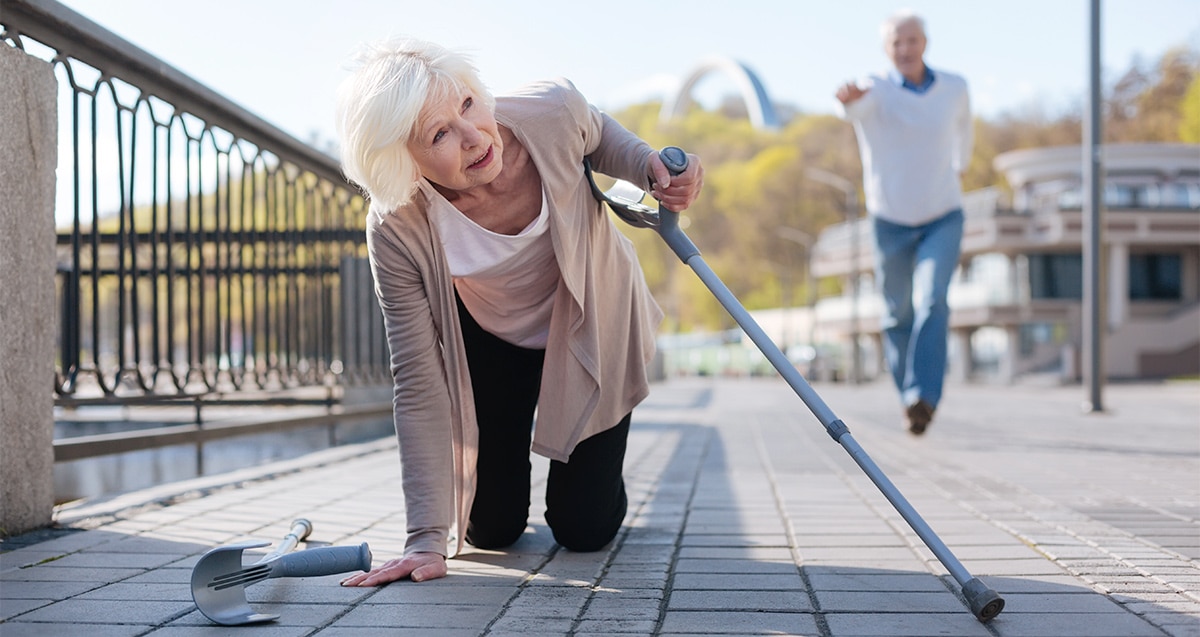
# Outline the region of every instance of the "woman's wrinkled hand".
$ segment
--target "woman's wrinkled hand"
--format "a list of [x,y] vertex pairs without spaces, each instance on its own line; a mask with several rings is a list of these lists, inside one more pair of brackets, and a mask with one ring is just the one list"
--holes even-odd
[[703,167],[699,156],[687,153],[688,161],[686,170],[681,174],[673,176],[662,161],[658,153],[651,153],[649,161],[649,173],[652,178],[651,190],[650,194],[666,208],[676,212],[681,212],[693,204],[698,197],[703,183]]
[[437,579],[446,576],[447,568],[445,557],[437,553],[418,552],[388,562],[366,573],[358,573],[340,580],[341,586],[359,586],[364,587],[377,586],[401,579],[408,578],[415,582]]

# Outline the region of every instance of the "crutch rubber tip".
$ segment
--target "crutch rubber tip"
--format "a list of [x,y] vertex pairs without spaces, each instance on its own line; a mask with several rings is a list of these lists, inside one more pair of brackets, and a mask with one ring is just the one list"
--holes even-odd
[[986,623],[999,614],[1005,606],[1005,602],[999,594],[985,585],[979,578],[973,578],[963,585],[962,591],[970,609],[979,621]]

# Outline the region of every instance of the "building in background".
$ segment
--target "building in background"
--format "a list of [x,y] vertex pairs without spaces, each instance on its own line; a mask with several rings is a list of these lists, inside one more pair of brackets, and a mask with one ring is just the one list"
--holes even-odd
[[[1081,147],[1075,146],[1017,150],[996,156],[995,168],[1004,174],[1012,191],[1011,198],[996,187],[965,194],[966,219],[961,266],[951,287],[951,375],[961,378],[995,377],[1007,381],[1028,373],[1051,373],[1068,382],[1078,380],[1081,371],[1083,195]],[[1109,379],[1154,378],[1200,374],[1200,144],[1126,144],[1104,146],[1104,306],[1108,328],[1104,338],[1104,372]],[[844,343],[857,330],[867,356],[878,356],[880,301],[873,284],[873,244],[869,220],[826,228],[815,245],[813,269],[817,277],[862,275],[859,298],[839,297],[821,299],[816,306],[817,341]]]

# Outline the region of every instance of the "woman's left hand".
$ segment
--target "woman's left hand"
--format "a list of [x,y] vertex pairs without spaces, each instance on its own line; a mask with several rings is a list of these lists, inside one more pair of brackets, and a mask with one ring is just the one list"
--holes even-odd
[[448,571],[445,557],[440,554],[428,552],[416,552],[388,562],[365,573],[356,573],[341,580],[341,586],[358,587],[380,586],[399,579],[408,578],[415,582],[437,579],[446,576]]
[[665,207],[676,212],[686,210],[698,198],[703,182],[703,167],[699,157],[689,153],[687,167],[683,173],[673,176],[662,161],[658,152],[650,154],[648,170],[652,181],[650,194]]

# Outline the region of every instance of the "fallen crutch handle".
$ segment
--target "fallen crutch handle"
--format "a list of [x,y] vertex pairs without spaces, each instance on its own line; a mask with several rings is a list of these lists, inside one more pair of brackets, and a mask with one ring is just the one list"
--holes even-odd
[[277,558],[268,563],[270,570],[269,578],[322,576],[355,571],[369,571],[371,567],[372,555],[367,542],[355,546],[320,547],[289,553]]

